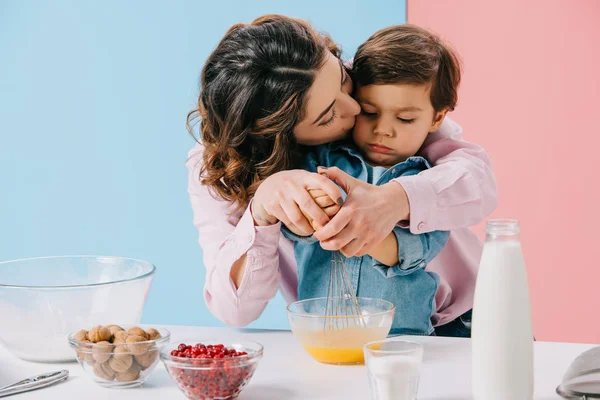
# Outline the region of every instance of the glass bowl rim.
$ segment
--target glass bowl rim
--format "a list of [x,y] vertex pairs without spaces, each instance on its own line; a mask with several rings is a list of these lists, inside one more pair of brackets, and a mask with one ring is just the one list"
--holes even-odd
[[[72,348],[83,353],[91,353],[94,347],[100,343],[84,342],[78,341],[74,339],[74,335],[79,331],[70,333],[68,336],[68,342]],[[156,339],[148,340],[140,342],[128,343],[134,345],[145,344],[156,344],[158,345],[165,344],[170,341],[171,334],[169,330],[165,328],[157,327],[159,328],[155,328],[161,335],[161,337]],[[103,342],[102,347],[108,348],[109,345],[111,349],[113,349],[118,346],[125,345],[122,343],[112,343],[104,344]],[[142,327],[139,325],[129,325],[118,325],[122,327],[124,326],[135,327]]]
[[[164,346],[160,351],[160,359],[166,364],[179,368],[190,369],[214,369],[216,363],[217,368],[221,368],[223,363],[231,360],[240,361],[234,366],[241,367],[258,361],[262,358],[264,351],[264,346],[260,343],[250,339],[234,339],[236,338],[218,342],[226,347],[238,344],[243,346],[244,343],[254,345],[259,348],[246,355],[229,358],[212,359],[202,359],[182,357],[173,356],[169,353],[173,350],[168,346]],[[177,343],[202,343],[209,339],[213,340],[213,338],[207,338],[200,340],[188,338]],[[177,342],[171,342],[174,344]],[[206,364],[202,364],[204,361]]]
[[[357,318],[357,316],[331,316],[312,314],[297,312],[291,310],[290,307],[294,306],[294,305],[317,300],[327,300],[327,297],[319,297],[296,301],[290,304],[285,308],[290,315],[308,318],[335,319]],[[395,305],[389,301],[381,299],[366,297],[357,297],[357,299],[370,300],[374,300],[391,305],[390,309],[364,315],[361,316],[365,317],[371,317],[384,315],[395,311]]]
[[[397,339],[392,337],[380,340],[371,341],[363,345],[363,350],[374,354],[387,355],[395,355],[417,351],[424,351],[424,345],[416,341],[397,338]],[[383,344],[387,342],[399,342],[415,346],[411,349],[399,350],[387,350],[371,349],[367,347],[377,343]]]
[[11,260],[0,262],[0,267],[5,266],[3,265],[28,261],[41,260],[70,259],[117,259],[142,263],[150,266],[150,270],[140,275],[135,276],[131,278],[115,280],[104,282],[86,284],[70,285],[22,285],[4,284],[0,283],[0,288],[21,289],[51,290],[64,289],[74,289],[98,287],[120,283],[130,282],[143,279],[150,276],[154,275],[156,271],[156,266],[148,261],[144,260],[126,257],[116,256],[90,255],[65,255],[63,256],[49,256],[26,258]]

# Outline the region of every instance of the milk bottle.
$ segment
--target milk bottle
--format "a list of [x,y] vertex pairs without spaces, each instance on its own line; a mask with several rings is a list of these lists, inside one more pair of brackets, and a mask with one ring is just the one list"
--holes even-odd
[[533,396],[533,338],[530,302],[527,277],[520,239],[520,230],[518,222],[514,220],[491,220],[486,225],[486,239],[480,263],[475,292],[472,322],[472,386],[475,400],[531,400]]

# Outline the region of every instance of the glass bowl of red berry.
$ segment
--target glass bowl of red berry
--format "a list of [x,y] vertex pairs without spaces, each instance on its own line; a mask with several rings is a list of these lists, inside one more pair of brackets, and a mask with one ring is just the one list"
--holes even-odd
[[169,374],[189,400],[219,400],[236,399],[244,388],[248,385],[263,355],[263,346],[256,342],[248,340],[241,340],[224,342],[210,339],[201,341],[193,340],[187,340],[182,343],[165,346],[161,351],[161,358]]

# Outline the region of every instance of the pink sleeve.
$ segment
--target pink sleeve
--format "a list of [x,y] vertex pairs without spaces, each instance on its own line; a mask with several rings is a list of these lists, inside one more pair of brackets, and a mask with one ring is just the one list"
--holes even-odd
[[423,156],[433,164],[433,168],[412,176],[401,177],[395,180],[403,185],[408,197],[410,206],[410,231],[415,234],[439,230],[449,230],[467,227],[478,224],[497,207],[497,194],[496,183],[491,166],[491,162],[483,147],[462,140],[462,127],[447,117],[436,132],[430,133],[419,155]]
[[[202,249],[206,276],[204,291],[204,297],[208,308],[218,319],[230,326],[244,326],[257,319],[262,313],[267,304],[277,293],[280,279],[278,247],[280,236],[280,223],[266,227],[255,227],[249,206],[245,211],[230,215],[233,208],[228,202],[212,196],[212,192],[199,182],[199,172],[202,161],[202,146],[198,145],[189,152],[189,158],[186,164],[188,171],[188,190],[194,217],[193,221],[199,233],[199,243]],[[246,253],[247,263],[240,287],[236,290],[230,275],[232,264]]]

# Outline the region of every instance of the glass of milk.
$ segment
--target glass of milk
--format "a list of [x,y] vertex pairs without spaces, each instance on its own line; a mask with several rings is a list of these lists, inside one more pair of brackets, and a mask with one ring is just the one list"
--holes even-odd
[[423,356],[423,346],[418,343],[395,339],[389,339],[367,343],[364,347],[365,363],[367,368],[373,400],[415,400],[417,396],[420,372]]

